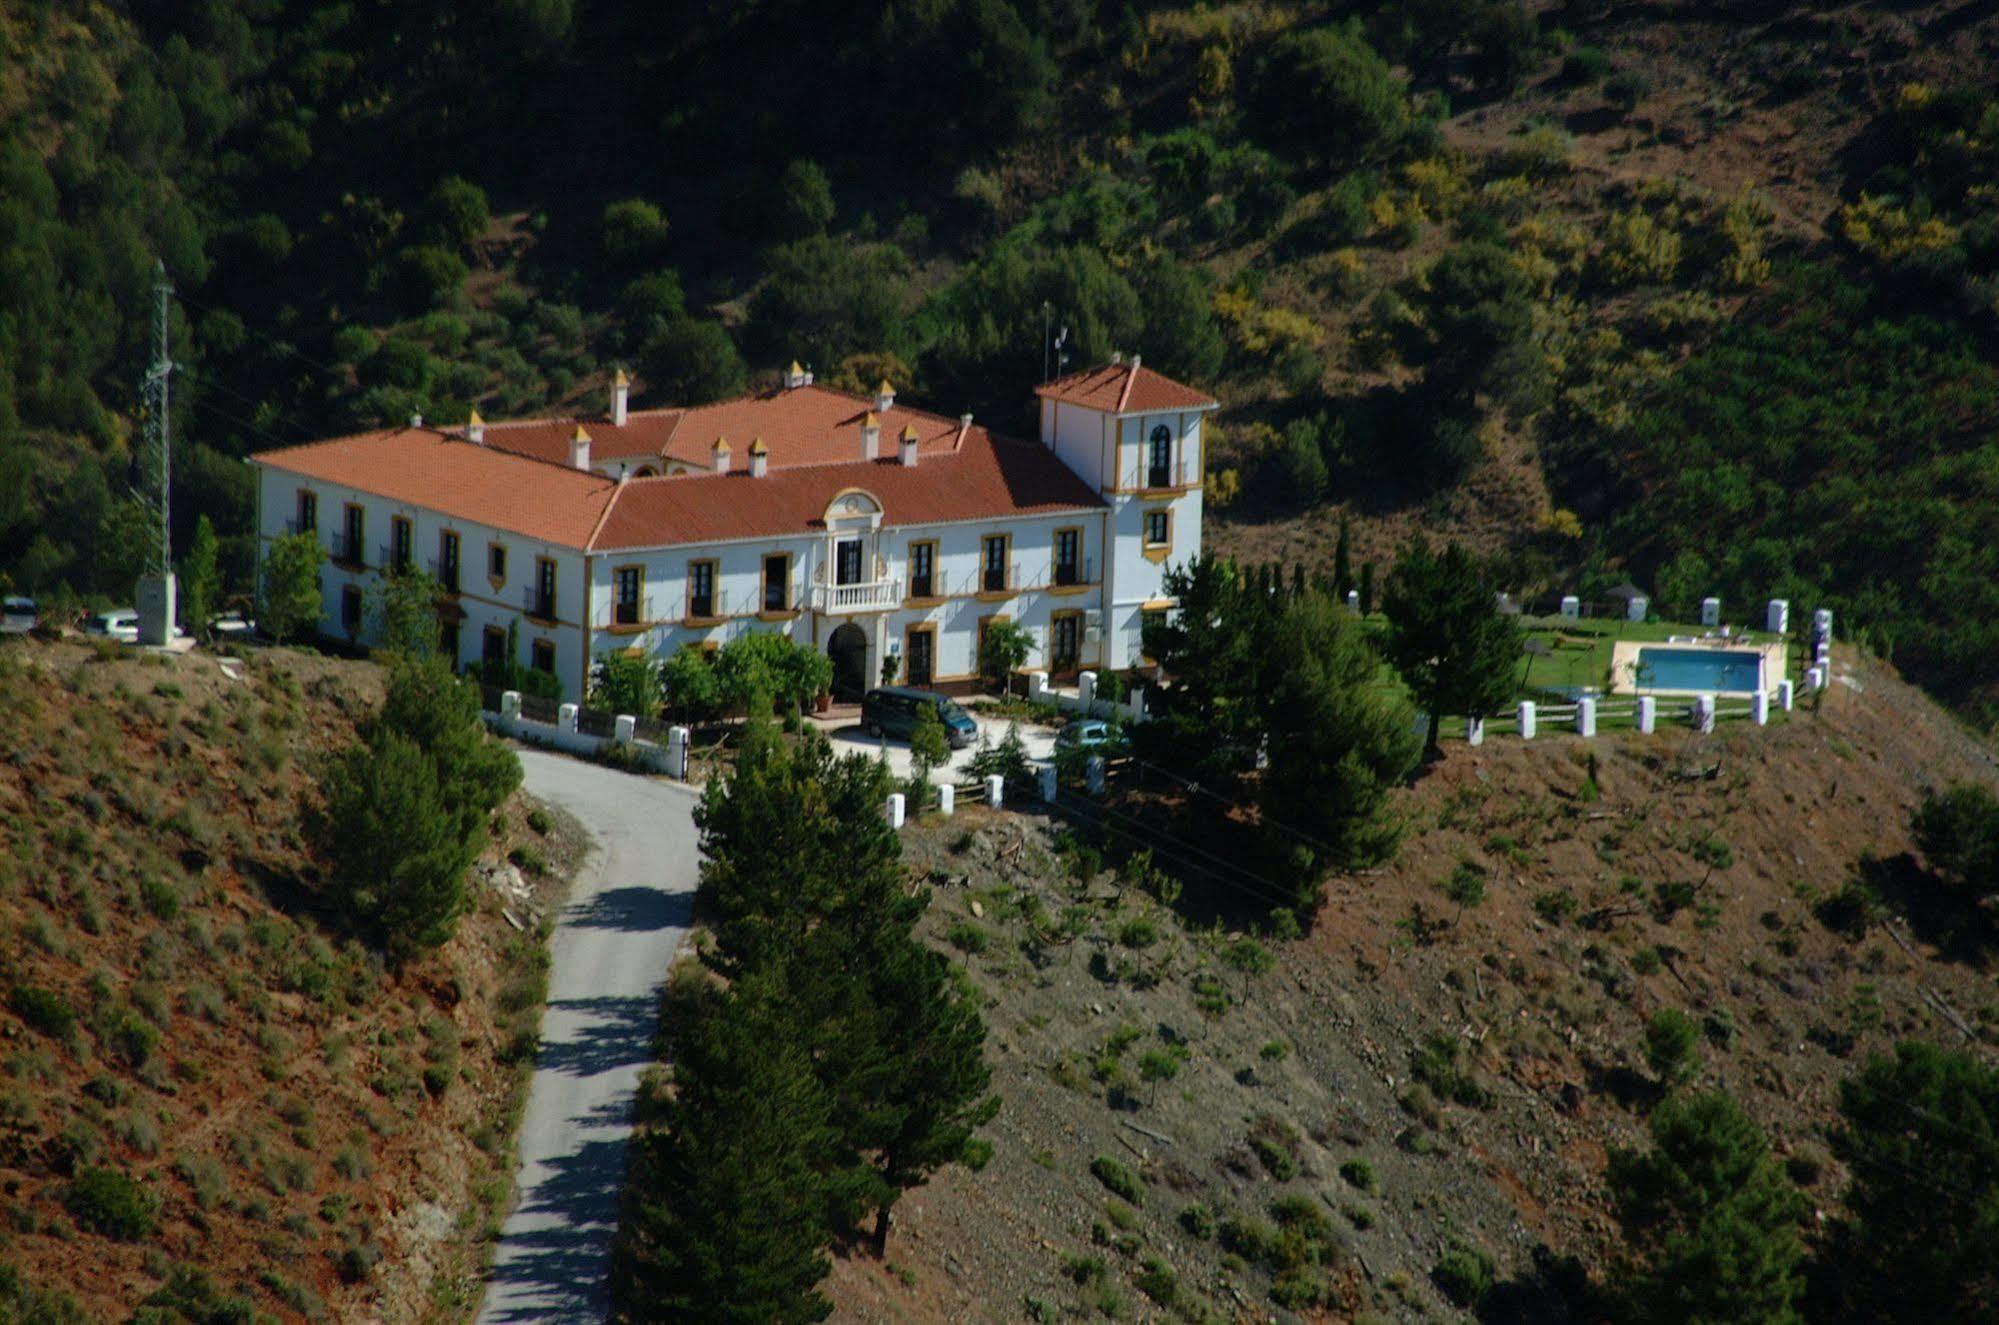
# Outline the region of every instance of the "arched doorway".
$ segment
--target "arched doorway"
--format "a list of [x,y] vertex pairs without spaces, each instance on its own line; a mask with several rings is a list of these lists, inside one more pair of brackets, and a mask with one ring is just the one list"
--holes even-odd
[[839,626],[828,639],[827,651],[833,665],[833,695],[837,700],[850,701],[860,699],[868,688],[867,665],[868,643],[866,633],[851,621]]

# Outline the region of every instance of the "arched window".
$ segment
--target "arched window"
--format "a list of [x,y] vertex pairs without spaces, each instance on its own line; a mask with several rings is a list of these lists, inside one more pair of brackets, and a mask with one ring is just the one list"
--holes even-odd
[[1147,486],[1154,488],[1171,486],[1172,432],[1166,424],[1160,424],[1153,429],[1150,435]]

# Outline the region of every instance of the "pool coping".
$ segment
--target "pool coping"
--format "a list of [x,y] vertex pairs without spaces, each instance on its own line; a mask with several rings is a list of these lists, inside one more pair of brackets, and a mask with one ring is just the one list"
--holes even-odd
[[1777,681],[1785,678],[1788,662],[1788,646],[1785,640],[1758,641],[1746,636],[1717,637],[1641,641],[1620,639],[1613,644],[1609,693],[1613,695],[1646,695],[1663,698],[1695,698],[1706,693],[1720,697],[1753,697],[1758,689],[1695,690],[1642,687],[1635,684],[1639,651],[1650,648],[1706,649],[1718,652],[1756,653],[1761,656],[1763,677],[1767,690],[1775,690]]

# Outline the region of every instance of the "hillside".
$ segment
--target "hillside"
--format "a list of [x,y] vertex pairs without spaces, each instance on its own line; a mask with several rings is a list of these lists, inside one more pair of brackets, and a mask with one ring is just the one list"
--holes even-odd
[[[504,1210],[512,1180],[511,1145],[539,1016],[544,950],[531,923],[580,853],[579,828],[511,802],[482,872],[519,893],[484,887],[450,944],[395,974],[315,905],[316,866],[300,843],[299,818],[321,757],[351,741],[355,721],[381,698],[377,668],[271,649],[226,666],[208,654],[158,658],[13,639],[0,653],[0,932],[0,1064],[1,1316],[14,1320],[21,1287],[73,1295],[85,1321],[126,1321],[144,1303],[162,1308],[151,1320],[445,1320],[476,1302],[484,1239]],[[523,883],[503,858],[513,844],[538,854],[553,872]]]
[[[1614,1267],[1621,1246],[1603,1182],[1608,1150],[1639,1143],[1656,1094],[1641,1051],[1644,1021],[1660,1007],[1682,1008],[1705,1027],[1699,1082],[1732,1092],[1761,1124],[1822,1215],[1835,1204],[1843,1176],[1825,1141],[1837,1084],[1868,1054],[1909,1036],[1962,1045],[1959,1019],[1988,1047],[1999,1042],[1988,954],[1963,944],[1925,899],[1905,827],[1924,784],[1999,776],[1996,756],[1880,663],[1846,656],[1823,712],[1767,729],[1596,741],[1598,797],[1585,794],[1586,748],[1572,737],[1456,748],[1400,801],[1412,834],[1394,864],[1339,881],[1306,939],[1269,945],[1275,966],[1259,974],[1196,877],[1174,908],[1136,866],[1102,873],[1084,832],[1013,815],[927,822],[906,836],[909,872],[938,889],[926,925],[985,991],[995,1089],[1004,1099],[985,1170],[948,1169],[901,1204],[886,1266],[858,1256],[835,1266],[837,1319],[863,1321],[1264,1318],[1287,1302],[1310,1320],[1457,1319],[1431,1272],[1456,1243],[1491,1256],[1500,1285],[1479,1318],[1507,1322],[1585,1320],[1586,1280]],[[1835,898],[1860,869],[1888,901],[1889,919],[1849,932]],[[1438,885],[1465,860],[1487,871],[1485,903],[1456,915]],[[1167,827],[1157,847],[1191,860],[1170,800],[1122,807]],[[1669,907],[1667,884],[1693,885]]]
[[[510,0],[480,9],[290,0],[249,11],[217,1],[128,11],[21,5],[0,18],[0,312],[0,575],[41,595],[128,596],[138,515],[127,501],[154,255],[173,273],[181,545],[204,514],[224,533],[226,588],[248,590],[246,451],[405,417],[597,409],[613,366],[633,367],[644,403],[726,395],[800,357],[836,384],[893,376],[910,399],[1017,428],[1056,327],[1073,365],[1133,349],[1227,401],[1214,446],[1210,545],[1249,560],[1326,562],[1343,513],[1360,557],[1386,565],[1408,533],[1448,534],[1504,556],[1519,591],[1601,590],[1634,576],[1677,611],[1704,595],[1820,603],[1965,712],[1990,714],[1998,553],[1990,545],[1995,280],[1993,82],[1999,23],[1983,1],[1610,5],[1595,0],[1114,6],[990,0],[840,11],[776,0],[654,23],[648,10],[607,0]],[[1823,408],[1792,413],[1757,388],[1775,379]]]

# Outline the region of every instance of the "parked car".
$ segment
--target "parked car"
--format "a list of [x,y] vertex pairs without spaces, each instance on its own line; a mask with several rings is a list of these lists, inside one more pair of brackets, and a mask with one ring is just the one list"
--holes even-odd
[[216,642],[234,642],[256,638],[257,624],[245,611],[226,611],[211,618],[206,625],[207,635]]
[[1057,750],[1080,750],[1099,755],[1121,755],[1129,751],[1129,738],[1120,726],[1107,720],[1092,718],[1078,718],[1069,722],[1056,734],[1055,745]]
[[139,615],[135,609],[114,609],[90,614],[83,622],[83,632],[87,635],[132,644],[137,643],[139,632]]
[[39,622],[38,605],[34,599],[22,596],[7,596],[0,599],[0,634],[25,634],[35,629]]
[[906,740],[912,735],[924,707],[929,706],[936,712],[945,729],[950,746],[955,749],[967,747],[977,738],[978,726],[961,706],[947,696],[912,687],[883,687],[866,692],[862,707],[862,725],[869,735],[877,737],[891,736]]

